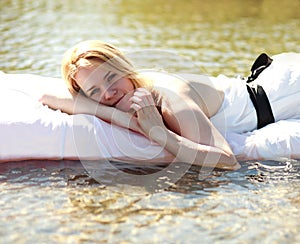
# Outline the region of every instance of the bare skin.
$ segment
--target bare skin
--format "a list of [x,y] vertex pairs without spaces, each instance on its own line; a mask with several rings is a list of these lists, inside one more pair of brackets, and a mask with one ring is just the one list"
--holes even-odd
[[[133,89],[126,77],[114,77],[115,81],[104,80],[108,77],[107,71],[98,71],[101,73],[96,74],[94,80],[90,75],[93,70],[83,69],[76,74],[76,80],[84,92],[88,97],[78,94],[72,94],[72,97],[64,98],[59,98],[50,95],[46,95],[41,98],[42,102],[55,109],[60,109],[70,114],[79,113],[83,113],[95,115],[100,118],[123,127],[128,128],[143,134],[159,144],[176,157],[176,160],[187,163],[209,167],[215,167],[224,169],[233,170],[241,168],[227,142],[209,120],[219,109],[223,102],[224,94],[222,90],[213,86],[205,76],[191,75],[182,75],[186,80],[173,76],[158,73],[154,74],[149,73],[143,74],[153,81],[154,85],[154,91],[159,94],[158,99],[153,97],[153,93],[143,88]],[[93,87],[96,91],[89,95]],[[161,107],[161,112],[158,111],[157,107]],[[113,82],[108,86],[108,82]]]
[[[155,88],[162,94],[162,100],[161,104],[162,116],[158,113],[151,93],[145,89],[141,88],[137,89],[130,101],[133,102],[131,106],[136,112],[138,124],[149,138],[157,142],[174,155],[180,160],[191,163],[203,165],[210,167],[214,166],[227,169],[237,169],[239,166],[227,142],[209,120],[208,118],[216,113],[222,104],[224,93],[220,90],[218,90],[204,80],[202,76],[197,77],[193,76],[193,86],[188,82],[179,81],[177,77],[171,76],[162,77],[164,82],[160,82],[161,79],[156,79]],[[200,79],[197,82],[196,78]]]

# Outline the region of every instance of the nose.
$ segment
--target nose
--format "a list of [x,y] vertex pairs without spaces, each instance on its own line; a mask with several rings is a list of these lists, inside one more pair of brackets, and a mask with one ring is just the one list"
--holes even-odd
[[104,99],[108,101],[109,100],[113,99],[115,96],[117,92],[115,89],[109,89],[105,91],[103,95]]

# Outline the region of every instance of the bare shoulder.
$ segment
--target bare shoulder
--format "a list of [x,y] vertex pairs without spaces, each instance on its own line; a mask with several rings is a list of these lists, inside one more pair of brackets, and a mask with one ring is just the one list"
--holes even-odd
[[185,74],[172,74],[161,72],[150,72],[146,74],[153,82],[155,89],[159,90],[165,102],[166,108],[172,107],[173,112],[190,107],[195,105],[208,117],[213,116],[219,109],[223,101],[224,93],[210,80],[208,76],[201,75]]

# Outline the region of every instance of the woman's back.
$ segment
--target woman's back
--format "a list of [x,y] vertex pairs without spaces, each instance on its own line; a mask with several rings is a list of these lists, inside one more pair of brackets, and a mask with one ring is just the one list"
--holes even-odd
[[255,110],[249,96],[246,85],[246,81],[238,78],[229,78],[223,75],[219,75],[218,77],[211,77],[202,75],[188,74],[173,75],[165,73],[159,73],[149,72],[146,77],[150,77],[154,82],[155,86],[160,92],[165,100],[172,104],[172,106],[165,103],[165,107],[179,107],[183,103],[187,103],[192,100],[203,112],[211,121],[216,128],[224,135],[228,132],[239,132],[251,131],[256,128],[257,119]]
[[160,72],[154,72],[145,72],[142,74],[149,79],[153,81],[155,89],[159,90],[159,91],[164,99],[172,100],[172,96],[175,100],[179,99],[183,102],[190,99],[194,101],[201,109],[208,118],[214,116],[218,111],[222,105],[224,97],[224,85],[220,84],[210,77],[202,75],[186,74],[172,74]]

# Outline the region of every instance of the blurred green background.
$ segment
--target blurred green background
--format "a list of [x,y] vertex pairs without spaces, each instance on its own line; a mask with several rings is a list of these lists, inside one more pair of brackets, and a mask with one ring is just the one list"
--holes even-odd
[[[186,1],[178,0],[100,0],[94,1],[88,0],[42,1],[24,0],[1,0],[1,43],[0,50],[2,62],[0,68],[6,72],[21,73],[19,72],[35,73],[52,76],[60,76],[60,63],[63,52],[79,41],[87,39],[100,39],[111,43],[128,52],[147,49],[166,50],[183,56],[188,62],[167,61],[169,66],[194,72],[208,73],[214,75],[221,73],[229,75],[244,74],[258,54],[264,51],[272,55],[280,52],[291,51],[300,52],[300,0],[294,0],[190,0]],[[155,58],[150,60],[150,66],[159,61],[160,54],[156,51]]]

